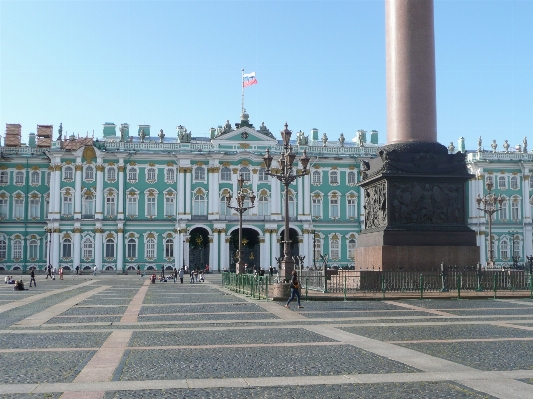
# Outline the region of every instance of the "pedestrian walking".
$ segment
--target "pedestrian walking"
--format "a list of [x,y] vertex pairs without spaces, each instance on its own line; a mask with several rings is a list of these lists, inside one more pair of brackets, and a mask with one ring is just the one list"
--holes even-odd
[[178,272],[176,268],[174,268],[173,277],[174,283],[176,283],[178,275]]
[[97,266],[95,265],[93,269],[93,275],[96,276],[97,270]]
[[140,269],[140,265],[137,265],[137,274],[139,277],[141,273]]
[[194,273],[195,282],[198,283],[198,270],[195,270]]
[[192,269],[190,272],[190,283],[194,283],[194,272]]
[[75,269],[76,271],[76,276],[80,275],[79,274],[79,272],[80,268],[78,264]]
[[180,283],[183,284],[184,272],[183,268],[182,267],[179,271],[179,273]]
[[63,280],[63,267],[60,267],[59,270],[59,274],[60,280]]
[[52,278],[52,270],[51,265],[48,265],[47,270],[47,275],[46,279],[48,279],[48,277]]
[[272,277],[274,273],[274,270],[272,265],[270,265],[269,269],[269,273],[270,277]]
[[293,300],[296,295],[297,298],[298,308],[303,308],[300,303],[300,292],[299,294],[300,285],[299,281],[297,277],[297,273],[296,270],[293,270],[292,275],[290,286],[291,290],[291,295],[285,306],[287,308],[289,308],[289,303]]
[[30,278],[30,285],[28,286],[32,287],[32,281],[35,287],[36,287],[35,273],[33,268],[31,269]]

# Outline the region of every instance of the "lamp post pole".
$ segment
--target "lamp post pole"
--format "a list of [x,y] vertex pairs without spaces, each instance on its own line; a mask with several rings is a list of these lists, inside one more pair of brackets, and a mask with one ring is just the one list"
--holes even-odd
[[[238,260],[236,270],[237,274],[245,273],[243,261],[242,256],[242,217],[243,213],[250,209],[255,207],[254,204],[256,196],[251,190],[251,194],[247,194],[243,189],[245,181],[242,173],[237,181],[239,189],[236,198],[237,206],[231,206],[231,202],[232,198],[231,194],[226,197],[227,207],[236,211],[239,215],[239,235],[238,256]],[[247,198],[250,200],[251,206],[244,207],[244,203]]]
[[183,265],[182,265],[184,272],[185,270],[185,250],[186,240],[185,236],[188,232],[188,229],[186,228],[184,229],[183,230],[184,234],[183,243]]
[[514,254],[519,252],[517,251],[515,252],[517,239],[516,241],[515,239],[515,235],[519,232],[515,230],[509,230],[508,232],[512,237],[512,245],[511,254],[512,252],[511,258],[513,261],[513,269],[516,270],[518,269],[518,263],[520,259],[520,254],[516,255]]
[[492,217],[496,212],[500,211],[504,200],[500,193],[497,198],[492,192],[493,186],[492,180],[486,183],[486,188],[488,191],[488,193],[482,197],[479,193],[476,201],[478,206],[478,210],[483,211],[485,215],[488,215],[489,239],[489,260],[486,265],[493,268],[494,264],[493,248],[492,235]]
[[270,154],[270,150],[266,149],[266,153],[263,158],[266,168],[266,174],[276,178],[284,185],[285,189],[284,208],[285,212],[284,229],[284,256],[281,262],[281,266],[283,271],[282,278],[285,280],[289,280],[294,268],[294,262],[290,254],[289,225],[289,185],[298,178],[310,174],[307,168],[310,159],[304,149],[300,162],[302,166],[302,172],[298,175],[293,169],[294,163],[296,155],[293,151],[290,142],[291,133],[286,122],[285,128],[281,133],[283,144],[283,149],[278,160],[279,170],[275,172],[271,170],[271,166],[273,158]]
[[310,234],[314,235],[313,236],[313,267],[315,271],[316,269],[316,239],[315,241],[316,236],[316,232],[313,228],[313,230],[310,230]]

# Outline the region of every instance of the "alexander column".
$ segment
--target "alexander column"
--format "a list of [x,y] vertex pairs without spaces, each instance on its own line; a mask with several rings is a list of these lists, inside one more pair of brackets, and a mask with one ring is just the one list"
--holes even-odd
[[435,269],[443,262],[450,265],[473,266],[479,261],[479,249],[476,245],[475,232],[467,226],[466,199],[466,181],[474,176],[468,173],[464,153],[448,154],[447,148],[437,142],[433,0],[385,0],[386,24],[387,138],[387,144],[379,149],[377,157],[362,164],[362,180],[359,185],[364,189],[365,226],[359,237],[355,261],[358,269],[383,270],[392,270],[398,267],[425,270]]

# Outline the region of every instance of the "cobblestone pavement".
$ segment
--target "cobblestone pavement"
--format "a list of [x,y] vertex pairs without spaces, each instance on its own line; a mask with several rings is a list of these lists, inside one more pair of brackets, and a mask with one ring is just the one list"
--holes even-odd
[[207,282],[199,284],[150,283],[136,276],[86,275],[50,281],[39,275],[37,288],[15,293],[9,285],[0,285],[0,399],[43,398],[81,399],[106,398],[356,398],[533,398],[533,302],[528,299],[339,301],[302,302],[304,309],[286,309],[283,304],[239,295],[222,288],[220,275],[208,275]]

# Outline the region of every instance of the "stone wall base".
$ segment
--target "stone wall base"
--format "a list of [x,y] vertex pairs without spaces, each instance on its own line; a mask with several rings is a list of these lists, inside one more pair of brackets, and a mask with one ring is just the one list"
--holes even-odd
[[270,285],[269,284],[269,288],[268,297],[273,300],[284,300],[288,299],[290,295],[290,284],[288,283],[274,283]]
[[478,246],[371,246],[356,248],[355,255],[355,260],[356,270],[381,270],[386,271],[402,269],[430,271],[431,270],[440,270],[440,265],[443,261],[447,266],[470,267],[475,266],[480,260],[480,251]]

